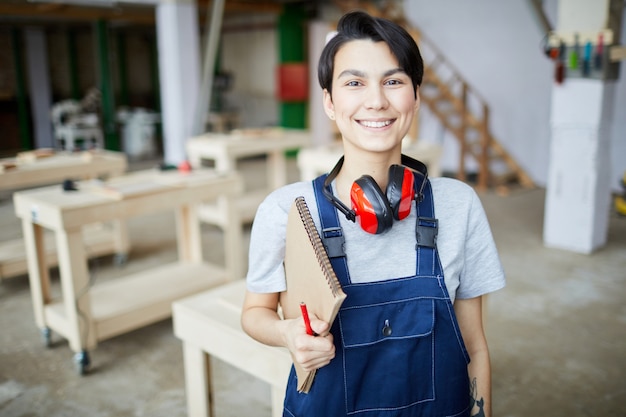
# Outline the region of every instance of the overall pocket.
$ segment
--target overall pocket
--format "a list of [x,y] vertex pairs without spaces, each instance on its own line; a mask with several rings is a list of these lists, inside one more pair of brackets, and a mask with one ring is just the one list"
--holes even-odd
[[347,412],[351,413],[365,410],[405,408],[420,402],[434,400],[434,333],[435,313],[434,300],[426,298],[395,301],[379,304],[355,306],[342,310],[338,316],[344,350],[345,392]]

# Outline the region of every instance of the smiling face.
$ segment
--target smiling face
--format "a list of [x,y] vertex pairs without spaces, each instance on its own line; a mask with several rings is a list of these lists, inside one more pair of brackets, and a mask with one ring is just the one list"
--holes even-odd
[[335,120],[343,138],[345,148],[349,147],[370,152],[388,152],[400,148],[402,139],[408,131],[419,105],[419,96],[413,88],[411,78],[403,70],[385,42],[374,42],[370,40],[353,40],[343,45],[335,54],[332,84],[332,92],[324,91],[324,108],[329,117]]

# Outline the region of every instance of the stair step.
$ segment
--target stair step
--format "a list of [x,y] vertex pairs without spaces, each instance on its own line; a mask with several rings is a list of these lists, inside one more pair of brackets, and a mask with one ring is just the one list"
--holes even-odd
[[421,48],[424,44],[422,40],[429,46],[428,50],[432,52],[430,62],[425,63],[423,81],[420,87],[420,96],[422,101],[439,120],[446,129],[462,143],[465,141],[467,154],[472,156],[480,166],[483,155],[481,138],[485,134],[489,135],[489,148],[487,153],[488,163],[482,168],[487,172],[482,172],[478,177],[479,187],[483,188],[490,185],[484,182],[486,175],[489,179],[491,186],[497,186],[498,192],[507,191],[509,183],[516,182],[525,187],[534,187],[533,181],[496,139],[492,137],[484,122],[488,112],[486,104],[481,104],[485,101],[476,93],[430,41],[423,38],[419,30],[407,24],[406,19],[402,16],[390,16],[388,10],[384,7],[376,6],[373,1],[360,2],[360,7],[364,8],[371,13],[397,22],[404,26]]

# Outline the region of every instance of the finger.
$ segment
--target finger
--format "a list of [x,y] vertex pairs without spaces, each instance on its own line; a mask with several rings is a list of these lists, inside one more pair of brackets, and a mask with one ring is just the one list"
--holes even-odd
[[302,364],[317,360],[319,358],[324,361],[327,361],[333,358],[335,354],[335,348],[331,334],[330,337],[313,337],[306,335],[298,337],[296,341],[296,349],[294,352],[295,357],[298,362]]
[[319,335],[324,335],[328,333],[330,328],[330,325],[326,322],[318,319],[314,319],[312,320],[311,321],[311,327],[316,334]]
[[[298,362],[305,370],[309,371],[320,368],[329,364],[331,360],[335,357],[335,353],[334,348],[331,352],[327,352],[322,355],[313,355],[309,358]],[[302,355],[305,356],[310,356],[308,355]]]

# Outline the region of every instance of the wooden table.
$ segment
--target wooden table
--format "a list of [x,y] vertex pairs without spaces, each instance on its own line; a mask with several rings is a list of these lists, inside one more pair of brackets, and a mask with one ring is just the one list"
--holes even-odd
[[12,190],[63,182],[66,178],[76,180],[103,177],[111,177],[123,174],[127,168],[127,159],[125,153],[99,150],[80,152],[55,152],[52,156],[36,158],[36,151],[32,153],[32,158],[28,157],[28,153],[22,153],[23,157],[0,159],[0,166],[14,165],[14,167],[0,170],[0,190]]
[[[342,144],[339,142],[328,145],[301,149],[297,157],[297,161],[301,176],[301,180],[306,181],[312,180],[322,174],[327,173],[332,169],[343,154]],[[411,157],[419,160],[427,166],[429,177],[437,177],[441,175],[440,163],[440,159],[442,151],[441,146],[423,141],[403,143],[402,152]]]
[[245,280],[238,280],[173,303],[173,323],[175,335],[183,341],[183,349],[188,413],[188,417],[216,417],[214,406],[210,400],[213,396],[210,366],[210,356],[217,358],[270,384],[271,390],[272,417],[282,417],[284,395],[289,374],[292,364],[291,357],[286,349],[264,345],[254,340],[242,331],[240,323],[241,310],[245,291]]
[[[40,157],[42,150],[19,153],[16,157],[0,159],[0,167],[7,167],[0,170],[0,190],[15,190],[57,183],[59,188],[65,179],[80,180],[96,178],[109,178],[121,175],[127,170],[127,159],[125,153],[99,150],[80,152],[55,152],[50,156]],[[122,222],[116,221],[109,225],[96,224],[84,233],[84,241],[90,258],[115,253],[117,262],[123,262],[129,250],[126,227]],[[28,271],[23,238],[0,242],[0,280],[23,275]],[[46,236],[47,264],[51,266],[57,265],[57,253],[54,239],[50,235]]]
[[[276,128],[276,129],[235,130],[228,134],[210,133],[189,139],[186,144],[186,148],[190,164],[195,168],[202,166],[203,160],[212,160],[217,170],[221,172],[233,171],[237,169],[237,160],[248,157],[257,156],[267,156],[267,187],[256,190],[248,190],[236,200],[237,208],[240,218],[244,222],[251,222],[260,203],[271,191],[287,183],[286,151],[311,146],[311,134],[305,130]],[[221,216],[217,207],[209,205],[203,205],[200,210],[201,220],[211,224],[219,224]]]
[[[203,262],[202,255],[200,225],[194,208],[202,202],[239,193],[242,187],[242,180],[236,173],[220,174],[213,171],[196,171],[187,175],[174,171],[162,172],[151,170],[114,178],[106,183],[106,187],[90,182],[79,183],[80,191],[68,192],[56,186],[18,192],[14,194],[15,212],[21,220],[26,247],[30,285],[36,323],[47,337],[52,329],[67,339],[72,350],[76,352],[75,359],[79,373],[84,373],[90,364],[87,351],[96,348],[97,342],[167,318],[171,313],[171,303],[175,300],[207,289],[232,279],[233,259],[227,259],[226,269]],[[82,233],[86,225],[171,210],[176,212],[179,261],[170,264],[162,265],[154,269],[91,285]],[[50,292],[50,282],[45,253],[44,228],[54,232],[58,254],[62,299],[52,299]],[[239,245],[241,240],[239,229],[231,223],[224,234],[228,245]]]

